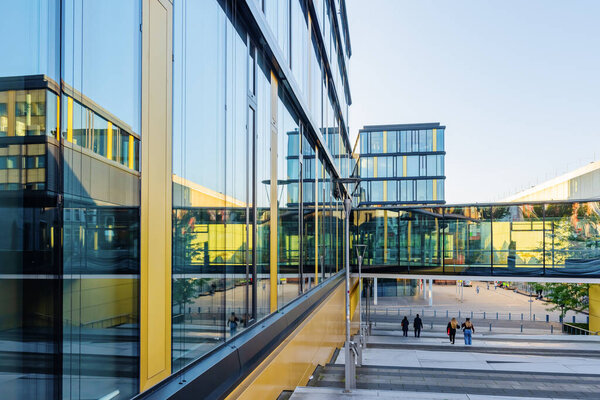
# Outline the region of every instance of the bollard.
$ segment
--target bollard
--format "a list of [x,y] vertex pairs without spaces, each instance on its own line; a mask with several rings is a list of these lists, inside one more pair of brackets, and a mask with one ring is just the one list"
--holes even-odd
[[511,320],[511,314],[509,311],[509,320]]
[[588,326],[589,324],[589,317],[588,315],[587,320]]
[[496,312],[496,318],[498,321],[498,312]]
[[573,315],[572,320],[573,323],[576,323],[576,317],[577,316]]
[[562,323],[563,323],[563,317],[561,316],[559,316],[559,322]]
[[486,313],[484,310],[483,314],[483,318],[485,321],[486,317]]
[[546,314],[546,323],[549,323],[549,316],[550,315]]
[[471,311],[471,319],[473,319],[473,311]]
[[521,324],[520,327],[520,331],[522,334],[523,330],[523,324]]
[[551,325],[551,334],[553,334],[553,325]]
[[409,316],[412,316],[412,309],[409,309]]
[[422,309],[421,317],[423,317],[425,314],[424,309]]
[[446,318],[448,318],[449,317],[448,310],[446,312]]
[[431,322],[431,330],[433,330],[433,322]]
[[434,319],[436,316],[436,310],[434,310]]
[[536,319],[536,317],[534,313],[533,315],[533,321],[537,320]]
[[461,317],[461,312],[459,309],[458,316],[459,320]]
[[398,309],[398,318],[400,315],[400,309]]
[[489,323],[489,330],[491,333],[492,329],[492,323]]
[[524,315],[525,314],[521,313],[521,321],[525,320],[524,319]]

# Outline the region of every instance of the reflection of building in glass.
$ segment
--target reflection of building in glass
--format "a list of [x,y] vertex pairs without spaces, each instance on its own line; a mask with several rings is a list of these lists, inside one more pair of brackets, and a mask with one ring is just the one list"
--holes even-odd
[[366,126],[359,131],[360,157],[360,206],[403,204],[443,204],[445,176],[444,167],[445,149],[444,145],[445,127],[437,123]]

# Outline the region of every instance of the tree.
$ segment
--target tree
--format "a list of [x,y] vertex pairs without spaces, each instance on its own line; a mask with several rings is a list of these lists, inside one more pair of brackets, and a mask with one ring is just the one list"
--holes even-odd
[[546,309],[549,311],[560,310],[561,319],[565,317],[566,311],[571,310],[580,312],[588,309],[588,302],[589,284],[567,283],[546,283],[544,284],[536,283],[532,285],[536,291],[540,289],[544,290],[547,300],[546,305],[551,305]]
[[202,280],[198,279],[186,278],[178,278],[180,279],[175,279],[173,287],[173,299],[174,303],[179,305],[179,313],[184,315],[186,304],[190,303],[192,299],[199,297],[198,291],[199,287],[202,283]]

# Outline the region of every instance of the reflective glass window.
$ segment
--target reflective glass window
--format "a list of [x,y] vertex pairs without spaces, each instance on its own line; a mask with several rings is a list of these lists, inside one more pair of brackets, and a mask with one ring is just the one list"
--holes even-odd
[[430,128],[429,130],[426,130],[426,151],[433,151],[433,132]]
[[438,156],[434,155],[428,155],[427,157],[426,155],[426,160],[427,164],[426,173],[427,176],[436,176],[437,174],[437,164]]
[[94,114],[92,115],[93,127],[91,131],[92,137],[92,150],[96,153],[106,157],[107,141],[107,136],[108,124],[106,120],[101,117]]
[[[141,1],[101,0],[67,0],[63,6],[63,36],[64,47],[62,65],[63,80],[81,94],[129,125],[136,133],[140,133],[141,103]],[[107,21],[110,21],[110,29],[107,29]]]
[[445,147],[444,143],[445,137],[444,133],[444,129],[437,129],[436,132],[437,137],[436,146],[436,151],[444,151]]
[[383,190],[383,186],[384,182],[382,181],[372,181],[371,184],[371,197],[370,201],[375,202],[380,201],[384,201]]
[[407,176],[414,177],[420,176],[419,175],[419,156],[406,156],[407,166]]
[[409,131],[401,131],[399,132],[400,136],[400,152],[407,152],[411,151],[411,132]]
[[422,152],[427,151],[427,131],[425,130],[419,130],[418,133],[418,143],[419,141],[418,147],[418,151]]
[[371,144],[370,151],[372,153],[382,153],[383,151],[383,132],[371,132],[370,137],[371,135],[370,146]]
[[403,177],[404,175],[404,167],[403,156],[396,156],[395,164],[396,168],[396,177]]
[[2,41],[2,61],[0,65],[0,77],[24,76],[29,75],[46,75],[56,82],[60,82],[59,74],[60,18],[60,0],[21,0],[19,1],[6,1],[2,3],[2,24],[0,24],[0,37]]
[[425,180],[417,180],[416,183],[416,200],[422,202],[427,200],[427,181]]
[[388,131],[387,134],[387,147],[386,151],[389,153],[394,153],[398,151],[397,148],[397,141],[398,143],[397,136],[397,132],[395,131]]
[[445,173],[444,168],[444,155],[438,155],[436,156],[437,158],[436,175],[440,176],[444,176]]
[[388,157],[380,156],[381,157],[377,157],[377,176],[380,177],[387,177],[388,175]]

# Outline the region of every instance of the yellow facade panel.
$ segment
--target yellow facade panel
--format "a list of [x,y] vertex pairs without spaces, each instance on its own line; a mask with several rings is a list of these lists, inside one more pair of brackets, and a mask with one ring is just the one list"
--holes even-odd
[[[326,364],[330,359],[335,349],[342,346],[345,339],[345,315],[341,311],[345,309],[345,288],[343,281],[337,287],[309,317],[304,321],[226,398],[227,400],[276,399],[283,390],[293,390],[298,386],[304,386],[317,366]],[[358,297],[358,285],[354,284],[351,299],[352,311],[356,308]]]
[[600,284],[590,284],[589,293],[589,330],[595,332],[600,332]]

